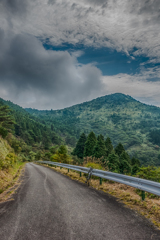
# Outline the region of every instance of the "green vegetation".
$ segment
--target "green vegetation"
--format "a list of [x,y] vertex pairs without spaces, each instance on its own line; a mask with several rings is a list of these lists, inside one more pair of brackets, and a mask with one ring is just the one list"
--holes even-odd
[[[5,169],[0,169],[0,193],[4,192],[7,189],[14,185],[16,182],[18,177],[19,177],[21,170],[24,165],[24,162],[18,161],[12,165],[12,167],[10,166],[9,168]],[[3,198],[0,197],[0,201],[4,201],[8,197],[10,193],[12,193],[13,189],[12,188],[11,192],[8,189],[7,192],[7,193],[5,197]]]
[[[101,166],[103,168],[110,171],[118,173],[134,175],[139,171],[140,167],[140,162],[137,158],[133,157],[132,160],[129,155],[125,150],[122,144],[120,143],[114,148],[116,149],[113,148],[112,143],[109,137],[108,136],[105,142],[103,135],[100,134],[96,140],[96,137],[93,131],[88,135],[88,136],[86,141],[83,147],[84,151],[81,156],[81,160],[81,164],[87,166],[88,163],[92,163],[96,165],[97,164]],[[79,139],[77,144],[72,154],[76,155],[76,150],[78,153],[77,148],[78,144],[84,135],[85,134],[82,134]],[[76,162],[76,159],[73,160]],[[80,163],[78,160],[77,163]]]
[[89,134],[85,143],[84,152],[84,157],[91,156],[93,155],[94,151],[94,150],[96,143],[97,140],[95,135],[93,131],[91,132],[89,133],[91,134]]
[[85,143],[87,139],[85,134],[83,133],[82,133],[79,139],[73,152],[72,153],[72,154],[77,156],[77,157],[82,159],[84,154],[84,151]]
[[137,172],[137,176],[141,178],[150,180],[158,182],[160,182],[160,167],[156,168],[158,167],[151,166],[147,166],[149,167],[142,167],[140,168],[138,174]]
[[65,145],[61,145],[57,150],[54,155],[53,154],[50,158],[51,161],[57,162],[66,163],[68,164],[72,162],[71,158],[70,157],[67,152],[68,152],[68,151]]
[[91,101],[60,110],[50,110],[41,111],[33,109],[26,109],[32,116],[38,118],[40,122],[53,129],[57,135],[62,137],[63,141],[68,145],[75,147],[76,143],[83,131],[87,135],[93,130],[97,137],[100,133],[106,138],[109,136],[113,144],[114,148],[121,142],[125,149],[131,157],[133,157],[140,159],[141,163],[146,166],[151,165],[160,166],[160,145],[159,141],[160,123],[160,108],[144,104],[137,101],[131,97],[126,95],[117,93],[98,98]]
[[104,140],[104,137],[101,135],[100,134],[97,138],[97,139],[93,152],[93,156],[95,156],[97,158],[101,158],[102,156],[106,156],[107,152],[106,154],[106,148]]
[[14,104],[9,101],[5,101],[2,99],[0,99],[0,169],[4,170],[14,166],[17,162],[21,162],[39,160],[42,158],[49,160],[51,155],[50,150],[49,152],[50,147],[54,148],[56,144],[59,144],[63,142],[62,140],[53,130],[43,123],[42,123],[35,117],[34,117],[28,113],[22,108]]
[[[70,148],[75,147],[77,143],[77,149],[72,153],[80,159],[82,159],[82,153],[86,156],[91,156],[94,152],[94,156],[98,158],[101,154],[104,155],[104,144],[103,139],[98,139],[98,135],[104,136],[105,140],[105,145],[108,152],[105,152],[106,159],[112,152],[114,148],[120,159],[120,153],[115,148],[120,142],[132,160],[132,157],[140,160],[141,164],[145,166],[151,165],[160,166],[160,119],[160,108],[143,104],[130,97],[123,94],[111,94],[97,99],[60,110],[48,110],[24,109],[16,105],[9,101],[0,100],[0,107],[8,109],[3,106],[8,105],[12,112],[7,112],[7,115],[13,117],[12,121],[14,121],[11,128],[8,128],[3,124],[8,121],[1,122],[0,127],[0,135],[6,139],[10,133],[16,138],[13,140],[14,144],[10,143],[16,152],[24,155],[27,160],[39,159],[41,158],[50,159],[46,152],[50,152],[50,148],[55,146],[66,145]],[[92,147],[86,145],[85,149],[83,136],[81,141],[78,144],[78,140],[82,134],[89,135],[90,132],[94,132]],[[121,158],[121,163],[120,167],[123,172],[123,162]],[[132,173],[136,171],[135,169]]]
[[[47,150],[48,150],[51,145],[54,144],[59,144],[63,141],[62,140],[55,132],[52,128],[48,126],[43,122],[39,121],[36,117],[34,117],[25,110],[17,105],[9,101],[5,101],[2,99],[0,99],[0,135],[4,137],[5,138],[7,134],[3,133],[1,135],[1,131],[5,132],[5,128],[6,130],[12,125],[13,132],[12,130],[13,136],[23,139],[27,145],[33,146],[37,144],[41,144],[41,147]],[[3,127],[2,131],[1,127]]]

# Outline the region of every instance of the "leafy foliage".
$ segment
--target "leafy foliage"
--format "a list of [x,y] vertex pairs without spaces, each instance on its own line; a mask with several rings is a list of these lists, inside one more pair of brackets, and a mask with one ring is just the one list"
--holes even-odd
[[24,140],[28,145],[32,145],[32,147],[35,143],[39,143],[41,142],[43,146],[46,150],[49,150],[49,147],[53,144],[59,144],[62,142],[61,138],[57,135],[53,129],[53,125],[52,128],[43,123],[38,119],[27,112],[22,108],[15,104],[9,101],[5,101],[2,99],[0,99],[0,134],[4,137],[6,137],[8,132],[7,130],[11,128],[13,129],[12,133],[17,137],[18,137]]
[[66,147],[65,145],[61,145],[58,149],[56,153],[55,154],[51,156],[50,160],[56,162],[60,162],[69,164],[70,162],[71,164],[71,159],[67,152],[68,152]]
[[160,182],[160,167],[156,168],[158,167],[151,166],[147,166],[149,167],[142,167],[140,168],[138,173],[136,175],[141,178],[150,180],[158,182]]
[[116,153],[113,153],[109,154],[107,161],[108,159],[108,166],[109,170],[115,172],[119,172],[119,170],[120,164],[118,155],[114,154]]
[[105,141],[106,150],[107,156],[112,153],[113,149],[113,146],[110,138],[108,136]]
[[76,145],[76,147],[75,147],[73,152],[72,153],[72,154],[77,156],[77,157],[82,159],[83,158],[85,145],[87,139],[85,134],[83,133],[82,133]]
[[11,113],[11,111],[7,105],[3,105],[1,106],[0,107],[0,126],[1,126],[7,129],[11,129],[13,126],[15,122],[14,123],[14,119],[13,116],[9,113]]
[[97,138],[96,144],[93,151],[93,155],[97,158],[101,158],[103,155],[103,157],[106,156],[106,148],[104,140],[104,137],[101,135],[100,134]]
[[115,151],[115,152],[119,157],[124,151],[125,153],[125,150],[122,144],[120,143],[116,146]]
[[89,134],[85,143],[84,153],[84,157],[87,156],[93,156],[94,150],[96,143],[97,140],[95,135],[93,131],[91,132],[89,133],[91,134]]

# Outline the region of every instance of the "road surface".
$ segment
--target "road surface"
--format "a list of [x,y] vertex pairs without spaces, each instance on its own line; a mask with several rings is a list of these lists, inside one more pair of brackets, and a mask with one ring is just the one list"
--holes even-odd
[[147,240],[156,240],[160,239],[160,231],[156,230],[149,222],[135,212],[127,208],[113,197],[109,195],[91,188],[84,184],[72,180],[67,177],[60,174],[51,169],[31,163],[27,163],[22,183],[17,192],[14,196],[14,200],[3,203],[0,204],[0,240],[84,240],[136,240],[140,239]]

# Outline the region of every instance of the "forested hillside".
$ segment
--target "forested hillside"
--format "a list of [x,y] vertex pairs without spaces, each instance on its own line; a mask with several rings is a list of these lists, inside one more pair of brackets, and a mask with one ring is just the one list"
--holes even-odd
[[[46,149],[50,148],[49,147],[52,143],[56,144],[60,144],[62,140],[61,139],[55,132],[51,127],[46,125],[45,122],[41,122],[35,117],[27,112],[26,110],[19,106],[9,101],[6,101],[2,99],[0,99],[0,106],[2,106],[7,105],[12,111],[10,114],[14,119],[15,124],[14,124],[12,133],[17,137],[19,137],[25,141],[25,143],[31,146],[35,145],[37,143],[41,143],[42,147]],[[2,129],[0,129],[0,134],[1,133]]]
[[75,146],[77,140],[82,132],[87,134],[93,130],[97,136],[101,133],[105,138],[109,136],[111,139],[114,147],[120,142],[121,142],[129,154],[140,159],[142,163],[146,165],[149,164],[160,165],[160,108],[144,104],[127,95],[117,93],[98,98],[91,101],[60,110],[47,110],[41,111],[34,109],[25,109],[33,116],[39,119],[42,123],[47,125],[49,129],[53,129],[58,134],[70,145]]

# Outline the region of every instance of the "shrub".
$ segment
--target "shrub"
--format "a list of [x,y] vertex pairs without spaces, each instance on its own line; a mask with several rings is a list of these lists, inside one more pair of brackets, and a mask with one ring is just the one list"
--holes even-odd
[[92,167],[90,168],[96,169],[103,170],[103,167],[99,164],[93,162],[89,162],[84,165],[84,166],[89,168]]
[[13,153],[9,153],[5,158],[6,159],[2,159],[1,157],[0,162],[0,169],[7,169],[12,166],[13,166],[14,162],[15,164],[17,160],[17,156]]

